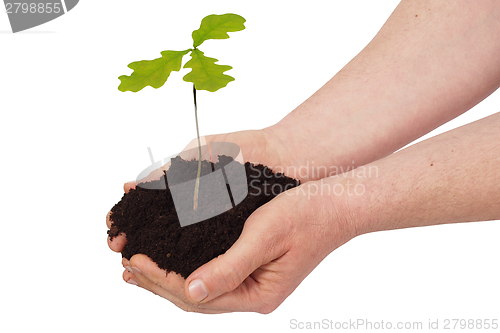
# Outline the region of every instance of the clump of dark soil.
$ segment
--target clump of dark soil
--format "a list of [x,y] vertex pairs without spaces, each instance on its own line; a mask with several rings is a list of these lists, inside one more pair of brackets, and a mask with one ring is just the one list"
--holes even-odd
[[[181,173],[186,181],[196,178],[198,164],[196,160],[186,161],[177,156],[172,161],[171,166],[167,172],[167,176],[153,182],[161,182],[166,184],[166,190],[147,189],[138,186],[127,193],[122,198],[111,210],[112,228],[107,232],[111,239],[122,232],[126,234],[127,242],[122,251],[122,256],[129,259],[135,254],[144,254],[151,258],[160,268],[170,272],[175,272],[186,278],[195,270],[212,259],[226,252],[238,238],[242,231],[245,222],[252,212],[272,199],[283,191],[299,185],[299,181],[287,177],[281,173],[274,173],[269,168],[262,165],[255,165],[247,162],[244,166],[247,177],[248,194],[243,201],[222,214],[210,218],[201,222],[181,227],[176,211],[171,193],[166,179],[173,179],[168,176],[176,172],[176,179]],[[231,157],[219,156],[219,163],[213,163],[202,160],[202,176],[217,169],[231,161]],[[190,197],[193,198],[193,192],[189,192]]]

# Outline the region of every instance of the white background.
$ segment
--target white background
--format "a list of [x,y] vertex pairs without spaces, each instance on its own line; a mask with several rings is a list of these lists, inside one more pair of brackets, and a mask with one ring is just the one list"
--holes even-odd
[[[402,230],[365,235],[351,241],[327,257],[277,310],[269,315],[246,313],[203,315],[183,312],[165,300],[122,281],[121,255],[108,250],[106,242],[105,214],[122,197],[122,185],[149,165],[148,145],[158,159],[175,154],[195,135],[191,87],[181,79],[188,72],[173,73],[164,87],[156,90],[149,87],[136,94],[118,92],[118,76],[131,73],[127,66],[132,61],[157,58],[164,49],[182,50],[191,47],[191,33],[207,14],[238,13],[247,19],[246,30],[232,34],[229,40],[205,42],[202,49],[206,54],[234,67],[229,73],[237,79],[217,93],[199,92],[199,119],[202,134],[262,128],[278,121],[323,85],[370,41],[397,5],[398,1],[199,1],[127,1],[110,0],[106,1],[82,1],[69,13],[53,21],[19,34],[11,34],[7,14],[0,12],[0,130],[2,188],[1,192],[0,269],[0,326],[9,328],[4,332],[63,332],[114,331],[169,332],[174,331],[253,332],[290,331],[290,319],[306,321],[367,319],[373,322],[423,321],[425,328],[429,319],[443,321],[448,318],[500,319],[498,262],[500,225],[498,221]],[[500,111],[500,95],[498,91],[473,109],[429,135],[433,135]]]

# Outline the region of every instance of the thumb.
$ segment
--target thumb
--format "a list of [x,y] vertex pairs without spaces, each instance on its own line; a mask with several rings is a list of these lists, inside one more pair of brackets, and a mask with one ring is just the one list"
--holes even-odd
[[190,275],[185,281],[184,290],[187,297],[193,303],[207,302],[225,293],[233,291],[241,285],[249,275],[253,273],[256,269],[277,257],[276,253],[280,247],[275,245],[270,233],[250,222],[258,222],[249,218],[246,223],[242,233],[239,238],[227,252],[212,260],[199,268]]
[[252,257],[248,254],[255,252],[255,249],[244,246],[245,242],[240,239],[224,254],[212,260],[199,268],[189,276],[185,283],[185,291],[189,300],[195,303],[206,302],[223,294],[234,290],[254,271],[264,263],[258,260],[259,254]]

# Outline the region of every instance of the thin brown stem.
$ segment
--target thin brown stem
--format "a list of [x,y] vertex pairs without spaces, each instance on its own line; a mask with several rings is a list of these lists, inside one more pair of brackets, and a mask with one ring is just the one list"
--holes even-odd
[[195,115],[196,127],[198,143],[199,157],[197,176],[195,185],[194,198],[194,203],[193,210],[196,211],[198,206],[198,205],[199,183],[201,171],[201,165],[202,155],[200,137],[199,133],[199,129],[197,113],[197,109],[196,90],[194,83],[193,86],[193,93],[194,101]]

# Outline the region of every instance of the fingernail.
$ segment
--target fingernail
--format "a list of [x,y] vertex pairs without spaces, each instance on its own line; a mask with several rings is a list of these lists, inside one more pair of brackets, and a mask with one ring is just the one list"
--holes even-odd
[[131,278],[132,279],[127,280],[126,282],[132,285],[133,285],[137,286],[138,284],[135,280]]
[[200,302],[205,299],[208,295],[208,292],[206,287],[202,280],[199,279],[191,281],[188,287],[189,295],[192,300],[196,302]]
[[136,267],[132,267],[132,270],[138,272],[140,274],[142,274],[141,270]]

